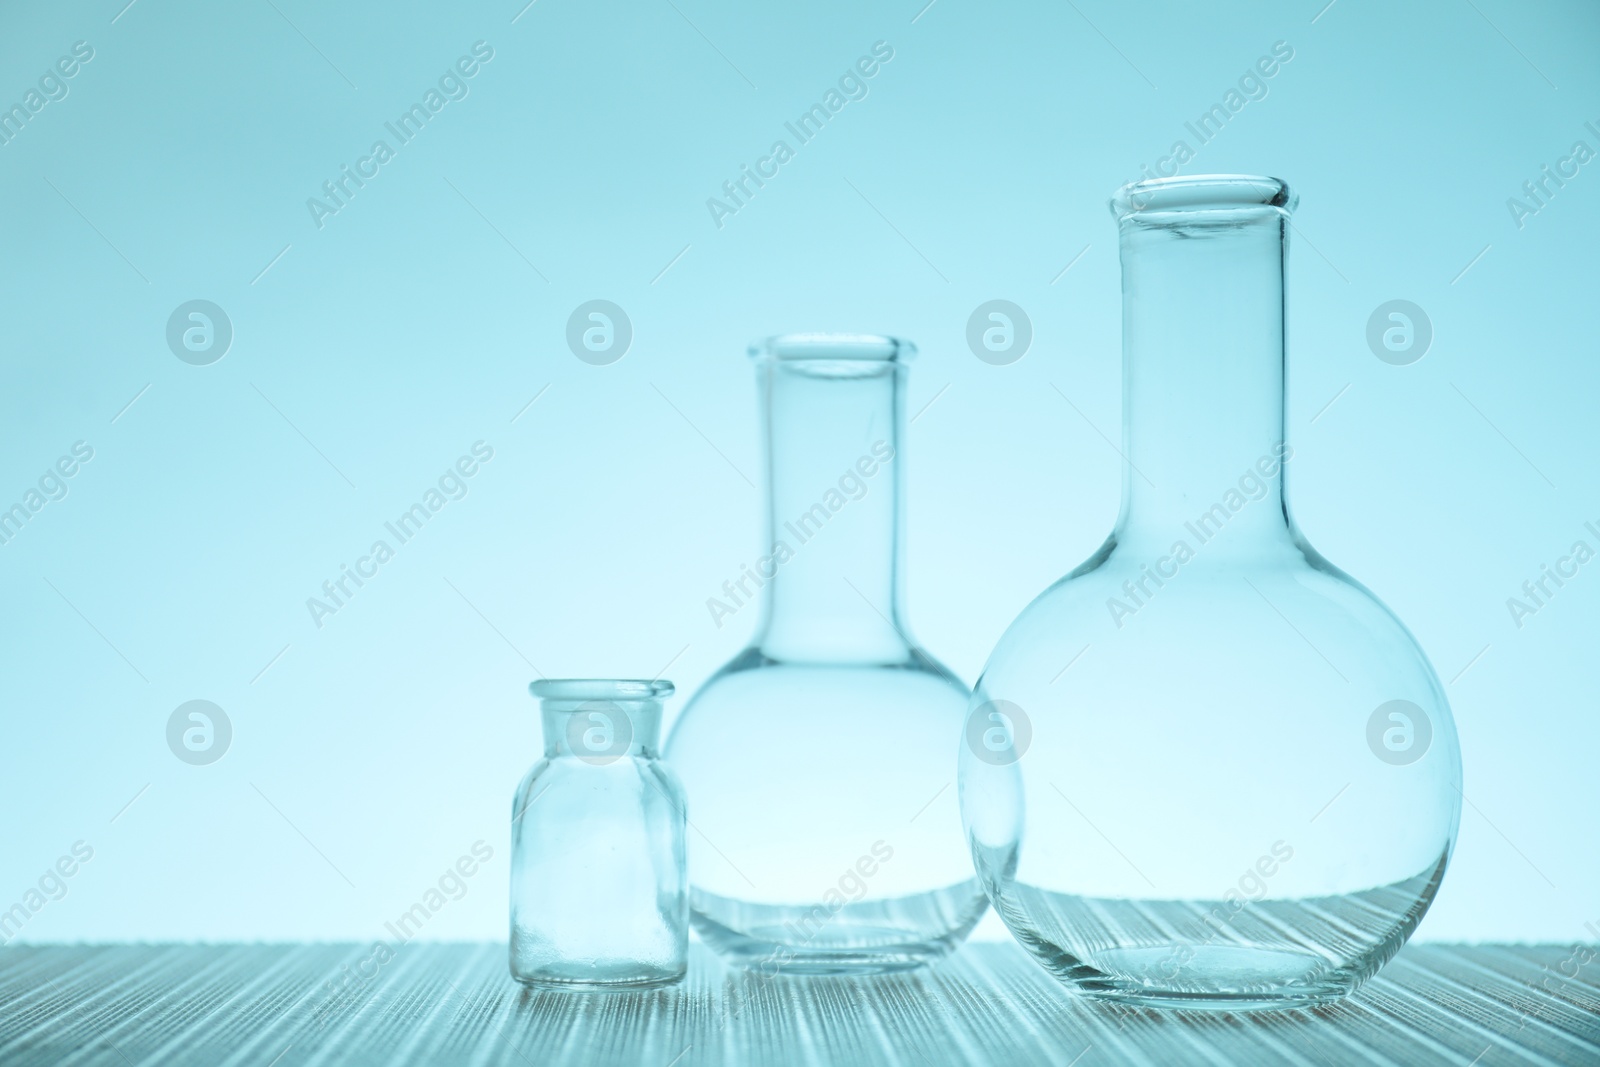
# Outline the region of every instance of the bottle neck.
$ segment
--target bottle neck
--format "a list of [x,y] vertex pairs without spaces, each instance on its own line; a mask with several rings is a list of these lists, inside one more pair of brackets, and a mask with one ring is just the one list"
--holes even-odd
[[1135,212],[1121,219],[1123,307],[1124,489],[1117,541],[1166,551],[1179,539],[1212,553],[1290,537],[1283,494],[1283,463],[1292,453],[1285,440],[1284,399],[1285,362],[1284,259],[1287,216],[1275,207],[1263,207],[1219,212]]
[[763,425],[767,498],[762,555],[743,572],[750,577],[740,587],[761,589],[764,613],[754,644],[765,656],[780,661],[833,662],[897,662],[910,651],[901,617],[900,541],[902,528],[900,443],[905,366],[896,360],[800,360],[767,357],[756,360]]
[[545,758],[572,757],[594,765],[605,765],[625,757],[653,759],[659,756],[659,731],[662,706],[658,700],[586,700],[544,699],[541,706]]

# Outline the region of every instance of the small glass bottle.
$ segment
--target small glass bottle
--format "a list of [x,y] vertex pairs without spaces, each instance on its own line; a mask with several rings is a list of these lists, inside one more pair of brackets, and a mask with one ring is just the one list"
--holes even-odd
[[685,836],[686,810],[682,786],[658,758],[661,701],[675,690],[669,681],[551,679],[531,683],[530,692],[541,701],[544,754],[518,785],[512,807],[510,968],[517,981],[533,986],[594,989],[647,987],[677,982],[686,972],[688,919]]
[[966,936],[988,906],[964,845],[953,787],[952,745],[960,734],[969,690],[909,636],[903,613],[902,539],[903,415],[906,362],[916,350],[904,341],[878,336],[807,334],[772,338],[751,348],[760,387],[767,489],[761,554],[707,603],[719,628],[732,615],[762,611],[753,641],[699,690],[673,727],[666,756],[696,801],[696,833],[691,841],[692,919],[703,940],[732,962],[765,975],[881,972],[913,968],[946,955]]
[[1111,203],[1120,228],[1123,301],[1124,502],[1113,532],[1098,552],[1026,607],[997,644],[972,697],[973,722],[996,723],[997,746],[961,749],[961,803],[974,858],[996,909],[1018,940],[1067,986],[1092,996],[1148,1005],[1224,1009],[1315,1005],[1351,992],[1397,952],[1433,901],[1451,854],[1460,812],[1461,759],[1447,699],[1430,663],[1406,628],[1375,596],[1312,549],[1290,516],[1283,489],[1294,451],[1285,439],[1284,255],[1293,200],[1283,182],[1266,177],[1205,176],[1143,181],[1122,189]]

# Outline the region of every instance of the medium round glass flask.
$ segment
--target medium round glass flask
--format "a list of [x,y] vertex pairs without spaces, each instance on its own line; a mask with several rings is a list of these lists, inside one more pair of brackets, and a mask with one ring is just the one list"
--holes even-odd
[[717,627],[761,602],[762,617],[752,644],[707,681],[672,728],[665,755],[696,806],[690,848],[691,918],[702,939],[731,961],[763,974],[858,973],[907,969],[944,956],[966,936],[988,905],[971,867],[954,798],[950,744],[963,722],[969,691],[910,638],[902,621],[900,567],[903,391],[910,344],[881,336],[794,335],[753,346],[763,410],[767,512],[762,554],[707,602]]
[[1111,202],[1120,227],[1123,294],[1124,486],[1122,510],[1111,536],[1093,556],[1031,603],[1003,635],[976,687],[960,757],[960,800],[971,850],[990,898],[1018,940],[1066,985],[1088,995],[1154,1006],[1230,1009],[1305,1006],[1349,994],[1396,953],[1430,906],[1451,854],[1459,817],[1461,768],[1454,724],[1437,676],[1407,629],[1367,590],[1316,553],[1289,517],[1282,488],[1294,457],[1284,431],[1284,253],[1293,198],[1280,180],[1212,175],[1133,183]]

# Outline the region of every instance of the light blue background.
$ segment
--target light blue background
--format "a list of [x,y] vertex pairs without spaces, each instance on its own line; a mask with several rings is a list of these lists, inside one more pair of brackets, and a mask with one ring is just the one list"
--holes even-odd
[[[756,554],[759,493],[753,379],[741,353],[753,337],[795,329],[872,330],[913,338],[908,467],[910,612],[918,636],[970,682],[1011,617],[1100,544],[1117,510],[1120,323],[1114,228],[1104,204],[1281,39],[1295,56],[1184,170],[1278,174],[1301,193],[1290,270],[1292,505],[1310,539],[1405,618],[1447,682],[1461,733],[1468,799],[1455,861],[1421,937],[1573,941],[1600,919],[1595,803],[1598,561],[1518,630],[1505,602],[1600,520],[1595,417],[1600,162],[1590,164],[1519,230],[1505,202],[1581,139],[1600,150],[1600,10],[1592,4],[1302,2],[1207,5],[897,3],[748,5],[692,0],[498,2],[351,4],[95,0],[0,8],[0,103],[10,106],[78,39],[96,55],[0,154],[6,221],[0,265],[0,503],[9,505],[79,439],[96,455],[0,553],[4,735],[0,908],[81,838],[95,855],[22,931],[24,939],[372,939],[480,837],[496,854],[423,936],[504,936],[508,796],[539,747],[528,680],[545,675],[671,676],[684,696],[744,643],[753,613],[715,629],[704,601]],[[305,203],[479,39],[496,51],[469,87],[320,231]],[[480,438],[495,458],[321,630],[304,604]],[[721,230],[705,204],[880,39],[895,58]],[[564,345],[568,313],[593,297],[617,301],[633,319],[633,348],[612,367],[580,363]],[[163,738],[172,709],[196,697],[218,702],[233,720],[232,749],[208,768],[180,764]],[[1394,297],[1416,301],[1434,322],[1433,348],[1411,367],[1380,363],[1363,339],[1370,312]],[[226,308],[236,335],[224,360],[201,368],[174,359],[163,334],[175,306],[199,297]],[[967,315],[993,297],[1025,307],[1037,336],[1020,363],[994,368],[966,349]]]

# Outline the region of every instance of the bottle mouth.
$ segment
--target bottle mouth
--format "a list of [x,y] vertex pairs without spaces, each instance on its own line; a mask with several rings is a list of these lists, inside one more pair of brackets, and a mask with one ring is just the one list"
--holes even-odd
[[787,361],[812,361],[868,363],[903,363],[913,358],[917,351],[915,345],[908,341],[881,335],[833,333],[791,333],[766,338],[752,344],[747,352],[751,358]]
[[1152,179],[1128,184],[1119,189],[1110,200],[1111,213],[1119,220],[1161,213],[1199,214],[1271,209],[1286,215],[1294,210],[1298,200],[1283,180],[1267,176],[1218,174]]
[[530,683],[529,690],[534,697],[543,700],[578,701],[631,701],[658,700],[672,695],[675,691],[674,683],[665,680],[602,679],[543,679]]

